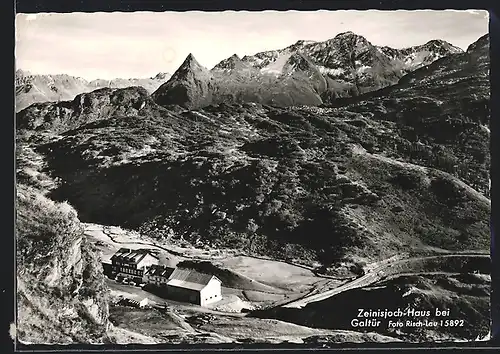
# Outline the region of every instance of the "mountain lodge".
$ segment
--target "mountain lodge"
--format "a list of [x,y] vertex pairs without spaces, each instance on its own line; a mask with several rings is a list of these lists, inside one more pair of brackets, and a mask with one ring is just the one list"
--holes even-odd
[[133,279],[135,281],[141,282],[146,268],[154,265],[158,265],[159,261],[158,257],[148,249],[141,249],[133,250],[125,248],[120,248],[111,258],[111,267],[113,276],[121,276]]
[[156,286],[163,289],[169,298],[184,302],[188,302],[203,306],[216,302],[222,299],[221,288],[221,280],[212,274],[206,274],[192,269],[182,268],[174,268],[159,264],[159,257],[150,250],[146,249],[142,249],[132,250],[124,248],[120,248],[111,258],[111,276],[114,277],[118,276],[130,279],[138,283],[142,283]]

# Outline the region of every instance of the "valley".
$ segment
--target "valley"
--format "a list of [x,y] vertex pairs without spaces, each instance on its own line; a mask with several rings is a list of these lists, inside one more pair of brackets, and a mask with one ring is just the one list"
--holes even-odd
[[[485,291],[484,285],[489,281],[489,254],[485,252],[436,253],[417,257],[401,254],[365,266],[365,275],[342,280],[316,274],[300,266],[238,254],[237,250],[216,251],[207,257],[210,251],[193,248],[174,247],[174,253],[169,253],[170,246],[144,238],[116,227],[110,232],[109,228],[96,225],[86,225],[87,236],[98,245],[104,261],[120,247],[155,248],[164,254],[159,259],[168,258],[168,265],[186,259],[197,261],[210,261],[213,265],[226,268],[240,276],[249,278],[253,288],[263,284],[268,288],[251,290],[240,281],[231,287],[223,287],[223,300],[207,308],[178,302],[158,296],[130,285],[122,285],[113,280],[107,282],[112,298],[133,298],[140,300],[147,297],[154,308],[144,310],[132,309],[128,310],[118,305],[112,307],[112,320],[118,321],[119,327],[134,331],[138,323],[134,321],[128,328],[122,321],[131,312],[149,318],[140,332],[156,338],[147,338],[146,343],[158,341],[156,331],[161,331],[162,340],[171,343],[179,342],[186,333],[185,327],[194,325],[183,321],[184,325],[167,331],[169,340],[165,339],[165,325],[162,319],[157,330],[151,329],[150,312],[160,311],[165,302],[169,309],[184,319],[209,317],[208,322],[196,322],[195,329],[186,332],[207,335],[213,342],[232,343],[248,339],[250,334],[265,329],[259,337],[261,341],[268,343],[278,342],[303,343],[316,336],[326,338],[344,338],[339,330],[310,329],[312,322],[302,323],[305,327],[294,327],[290,322],[299,324],[283,311],[290,310],[309,312],[309,304],[320,303],[342,294],[364,289],[384,289],[392,281],[398,281],[403,278],[418,279],[428,282],[441,277],[462,278],[468,273],[477,278],[477,296],[485,301],[488,292],[481,293],[480,287]],[[386,341],[411,340],[413,333],[404,336],[386,337],[388,328],[374,329],[373,334],[382,333],[374,340],[382,342]],[[355,328],[346,326],[342,328],[352,339],[366,334],[364,330],[360,332]],[[419,289],[418,285],[399,295],[405,297]],[[431,332],[425,340],[438,340],[439,336]],[[455,300],[455,289],[450,289],[449,301]],[[486,335],[483,328],[480,332],[472,332],[478,338]],[[228,332],[224,330],[228,325],[233,326]],[[347,311],[344,316],[353,315]],[[282,319],[275,322],[272,318]],[[240,318],[236,324],[234,318]],[[424,340],[420,335],[417,340]],[[293,318],[301,318],[295,314]]]

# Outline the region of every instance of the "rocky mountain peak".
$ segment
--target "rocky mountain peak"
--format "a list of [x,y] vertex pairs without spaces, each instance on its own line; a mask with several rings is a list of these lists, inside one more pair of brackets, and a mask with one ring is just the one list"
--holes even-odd
[[442,53],[446,52],[451,53],[460,53],[464,51],[462,49],[452,45],[452,44],[443,40],[434,39],[429,41],[421,47],[435,52]]
[[[419,46],[400,49],[375,46],[364,37],[351,31],[345,31],[328,40],[319,42],[302,39],[285,48],[260,52],[253,55],[246,55],[242,58],[235,54],[221,61],[210,70],[203,68],[190,53],[186,59],[169,81],[160,88],[155,97],[158,104],[178,104],[185,107],[200,107],[201,103],[210,104],[209,96],[213,98],[215,102],[239,100],[245,100],[262,102],[265,100],[260,92],[265,82],[269,87],[266,92],[274,90],[282,91],[283,77],[288,75],[287,84],[300,82],[300,88],[292,100],[284,100],[289,104],[298,97],[302,98],[312,93],[314,99],[305,101],[317,102],[317,93],[327,102],[338,97],[350,97],[396,84],[403,75],[451,54],[461,52],[461,49],[441,40],[433,40]],[[195,99],[194,92],[198,92],[203,98]],[[232,87],[225,90],[220,87]]]
[[299,40],[294,44],[297,45],[305,45],[309,44],[316,43],[316,41],[310,40]]
[[237,54],[233,54],[232,56],[219,62],[216,66],[214,66],[213,70],[231,70],[239,68],[244,64]]
[[191,52],[181,65],[172,76],[169,81],[183,80],[187,79],[193,75],[205,75],[209,71],[201,65],[195,58]]
[[186,70],[187,69],[195,70],[200,69],[202,69],[202,67],[191,52],[190,52],[184,61],[179,68],[178,71],[182,69]]
[[342,32],[336,35],[335,38],[345,37],[349,37],[358,36],[358,35],[351,31],[344,31],[346,32]]
[[157,74],[152,78],[155,80],[163,80],[167,78],[168,76],[169,78],[169,73],[163,72],[161,72]]
[[346,31],[348,32],[343,32],[338,34],[332,39],[329,41],[336,42],[341,42],[348,41],[357,43],[358,42],[368,42],[366,38],[351,31]]
[[317,43],[316,41],[308,40],[299,40],[287,48],[285,48],[293,51],[298,50],[303,50],[306,46],[311,45]]
[[164,105],[179,104],[189,109],[205,105],[210,101],[211,97],[210,90],[213,77],[209,70],[201,66],[191,53],[186,58],[182,64],[168,81],[160,86],[151,96],[157,104]]

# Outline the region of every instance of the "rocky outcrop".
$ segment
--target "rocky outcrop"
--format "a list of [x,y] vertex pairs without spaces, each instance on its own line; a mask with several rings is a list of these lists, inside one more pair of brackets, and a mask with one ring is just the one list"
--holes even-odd
[[101,343],[107,341],[108,315],[107,291],[104,281],[101,264],[96,252],[84,237],[82,228],[77,218],[75,210],[65,203],[55,203],[41,195],[38,190],[18,184],[17,204],[17,304],[18,308],[17,323],[17,337],[22,342],[44,344],[75,343]]
[[122,89],[117,89],[105,88],[78,95],[71,101],[39,103],[34,104],[18,113],[16,116],[16,128],[22,130],[49,130],[53,132],[58,132],[73,128],[83,124],[102,119],[115,115],[138,115],[147,105],[151,100],[147,91],[141,87],[129,87]]

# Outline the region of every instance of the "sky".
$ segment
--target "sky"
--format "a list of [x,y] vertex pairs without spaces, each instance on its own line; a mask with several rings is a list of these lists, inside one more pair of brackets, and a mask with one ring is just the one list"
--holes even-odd
[[87,79],[138,78],[155,76],[158,72],[174,73],[190,52],[204,67],[211,68],[224,59],[234,54],[241,57],[267,50],[280,49],[288,46],[300,39],[322,41],[335,37],[338,33],[350,31],[363,36],[373,44],[400,48],[423,44],[432,39],[442,39],[465,50],[469,45],[488,32],[488,13],[483,10],[451,11],[424,10],[418,11],[368,11],[268,11],[258,12],[238,11],[210,12],[193,11],[185,12],[73,13],[17,14],[16,19],[16,68],[28,71],[34,74],[69,74]]

